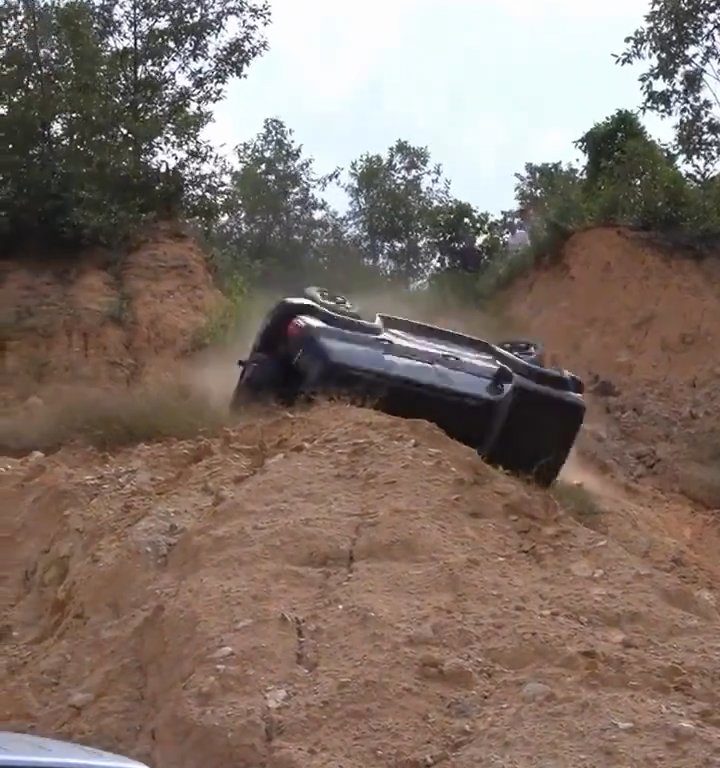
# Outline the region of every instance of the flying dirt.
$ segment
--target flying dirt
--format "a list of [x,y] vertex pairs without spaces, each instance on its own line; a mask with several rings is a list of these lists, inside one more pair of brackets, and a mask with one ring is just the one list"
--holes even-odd
[[[720,755],[717,523],[712,509],[689,500],[676,480],[663,474],[673,458],[708,469],[679,439],[664,448],[667,421],[647,419],[659,460],[648,470],[637,456],[643,445],[632,398],[643,398],[644,413],[661,413],[667,396],[659,371],[653,381],[574,344],[587,312],[601,312],[572,292],[615,234],[602,231],[571,240],[563,263],[533,276],[532,287],[506,298],[514,317],[547,341],[568,366],[607,384],[588,396],[588,420],[556,487],[544,491],[485,464],[474,451],[452,440],[433,425],[334,402],[294,407],[258,406],[238,420],[215,421],[216,403],[226,403],[235,382],[237,349],[222,351],[223,364],[172,367],[169,358],[181,355],[178,341],[157,366],[209,401],[198,422],[151,437],[147,420],[197,412],[195,394],[166,392],[165,407],[111,408],[131,403],[142,372],[154,381],[161,340],[179,320],[172,315],[176,291],[189,289],[182,239],[151,245],[174,264],[165,269],[149,346],[133,326],[135,295],[123,282],[127,319],[83,326],[89,343],[70,355],[59,334],[29,347],[34,332],[26,326],[10,351],[15,361],[44,345],[50,369],[70,383],[74,366],[112,376],[100,344],[117,324],[136,374],[117,401],[104,395],[76,433],[59,417],[20,444],[17,431],[1,441],[17,448],[0,461],[1,560],[8,571],[6,605],[0,618],[0,720],[3,728],[66,738],[134,757],[156,768],[435,766],[713,766]],[[52,409],[52,398],[38,381],[14,396],[7,376],[7,409],[14,397],[39,425]],[[703,354],[695,367],[679,353],[698,388],[676,388],[677,419],[689,419],[690,399],[710,384]],[[618,308],[623,291],[612,262],[604,274],[608,305]],[[709,311],[698,315],[700,340],[719,331]],[[565,305],[539,299],[566,278]],[[663,269],[661,253],[643,265],[646,280]],[[101,442],[111,420],[125,429],[116,440]],[[186,344],[191,347],[192,322],[183,314]],[[597,349],[611,349],[596,323]],[[127,424],[140,413],[146,434]],[[623,248],[647,250],[622,236]]]

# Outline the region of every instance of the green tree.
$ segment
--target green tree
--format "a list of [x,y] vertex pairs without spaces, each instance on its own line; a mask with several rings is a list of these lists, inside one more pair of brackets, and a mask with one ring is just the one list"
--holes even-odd
[[487,213],[477,211],[471,204],[458,200],[452,200],[448,202],[436,205],[432,210],[429,217],[429,241],[436,254],[436,268],[445,271],[468,273],[480,271],[487,261],[495,257],[500,250],[502,239],[495,220]]
[[676,165],[674,158],[652,139],[636,114],[625,110],[620,110],[595,125],[575,143],[586,155],[585,174],[587,210],[594,221],[600,223],[620,223],[634,226],[664,228],[681,226],[689,215],[691,191],[687,181]]
[[622,224],[652,229],[681,228],[691,217],[692,191],[683,175],[655,142],[645,139],[635,138],[628,141],[612,162],[607,163],[593,185],[588,188],[588,207],[591,211],[593,222]]
[[56,75],[68,72],[61,60],[57,37],[57,5],[49,3],[39,4],[32,0],[22,3],[11,0],[0,0],[0,131],[3,147],[0,157],[0,219],[3,225],[3,235],[7,238],[20,221],[26,226],[34,219],[41,227],[46,216],[62,205],[56,171],[59,138],[57,129],[63,82]]
[[525,164],[524,173],[516,174],[515,196],[519,207],[525,211],[530,220],[532,228],[554,226],[562,228],[572,228],[582,223],[586,217],[586,201],[583,189],[584,175],[574,164],[553,163]]
[[331,182],[337,179],[338,171],[323,176],[315,173],[313,159],[304,156],[302,146],[294,142],[293,133],[280,119],[266,119],[262,129],[256,137],[236,148],[238,167],[232,174],[230,192],[226,206],[226,215],[217,233],[226,270],[251,268],[258,277],[291,287],[314,269],[333,243],[339,243],[342,228],[327,202],[321,196]]
[[229,78],[243,77],[250,62],[266,48],[261,32],[269,17],[266,3],[243,0],[0,0],[0,81],[4,109],[0,109],[1,128],[9,150],[0,160],[0,203],[7,232],[21,236],[40,228],[46,236],[107,241],[123,235],[146,217],[176,213],[209,217],[218,182],[214,153],[201,136]]
[[596,124],[579,139],[575,144],[586,155],[585,176],[589,184],[597,183],[605,169],[618,161],[631,142],[650,142],[647,131],[636,114],[627,110],[619,110],[611,116]]
[[526,166],[525,173],[517,176],[516,196],[521,206],[530,212],[533,223],[531,237],[537,251],[547,254],[555,253],[567,237],[579,228],[589,225],[621,224],[646,228],[677,229],[697,223],[701,207],[700,190],[688,183],[671,155],[649,136],[636,114],[624,110],[619,110],[587,131],[576,143],[586,157],[582,168],[554,163]]
[[621,66],[645,62],[647,67],[640,77],[645,109],[676,120],[676,146],[680,155],[689,165],[696,179],[706,179],[715,173],[720,157],[720,2],[716,0],[651,0],[644,22],[626,41],[626,49],[616,59]]
[[371,264],[392,275],[400,276],[408,282],[424,277],[433,268],[437,253],[432,244],[431,234],[432,218],[437,206],[450,204],[449,186],[439,165],[432,165],[428,148],[414,146],[400,139],[390,148],[385,156],[378,154],[365,154],[351,164],[348,182],[345,187],[349,197],[349,210],[348,221],[351,234]]

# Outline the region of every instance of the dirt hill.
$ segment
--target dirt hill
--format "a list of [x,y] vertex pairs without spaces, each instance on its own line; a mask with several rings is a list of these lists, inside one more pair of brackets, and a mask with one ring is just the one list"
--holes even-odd
[[66,254],[20,254],[17,258],[0,260],[0,404],[55,389],[135,384],[191,351],[211,309],[222,300],[214,286],[205,256],[190,235],[177,226],[167,225],[155,229],[130,252],[119,254],[96,250],[88,251],[68,259]]
[[[622,425],[627,399],[653,391],[653,408],[685,408],[684,395],[666,401],[662,371],[648,362],[632,370],[614,367],[610,337],[624,326],[600,322],[602,307],[574,292],[597,262],[585,254],[604,242],[607,261],[629,242],[626,236],[602,231],[571,242],[565,262],[515,288],[510,302],[556,350],[566,366],[610,382],[592,396],[586,452],[570,461],[564,482],[552,493],[537,490],[484,465],[476,455],[425,423],[403,421],[351,407],[324,404],[291,412],[260,409],[201,438],[150,440],[122,447],[68,444],[53,454],[0,459],[0,560],[6,568],[6,608],[0,616],[0,721],[6,727],[71,738],[144,759],[155,768],[468,767],[714,766],[720,754],[718,563],[719,536],[716,519],[660,485],[657,473],[645,484],[632,481],[621,461],[640,447],[640,434]],[[583,313],[596,321],[597,349],[582,343]],[[610,267],[605,282],[608,298],[627,295]],[[711,386],[700,354],[696,368],[700,386]],[[661,356],[636,345],[647,362]],[[648,258],[645,277],[662,268]]]
[[578,371],[588,382],[591,410],[584,446],[611,469],[673,489],[681,489],[710,508],[720,509],[720,374],[720,257],[698,259],[689,254],[666,248],[651,237],[620,229],[597,229],[574,235],[555,264],[532,273],[515,284],[506,299],[505,311],[528,332],[544,340],[560,364]]
[[620,529],[615,537],[578,522],[550,497],[503,476],[426,424],[401,421],[350,408],[328,406],[297,414],[256,416],[252,426],[227,430],[219,439],[140,446],[108,457],[76,448],[12,463],[5,474],[2,508],[10,510],[21,564],[13,579],[18,602],[6,619],[0,717],[14,727],[56,733],[128,752],[160,768],[247,766],[607,765],[704,766],[720,748],[716,660],[720,651],[718,612],[710,562],[664,533],[672,508],[654,510],[643,545],[623,543],[622,520],[642,511],[627,499],[594,514]]

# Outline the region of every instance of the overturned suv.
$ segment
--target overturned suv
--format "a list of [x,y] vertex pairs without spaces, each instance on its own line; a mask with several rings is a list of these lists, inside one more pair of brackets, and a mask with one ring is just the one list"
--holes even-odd
[[290,405],[300,397],[320,394],[357,396],[372,407],[398,417],[422,419],[435,423],[452,438],[475,449],[489,463],[548,487],[555,481],[568,456],[581,427],[585,412],[582,380],[567,371],[544,367],[542,346],[534,341],[516,340],[493,343],[458,332],[391,315],[378,314],[373,322],[363,319],[351,302],[322,288],[307,288],[301,297],[281,299],[266,315],[246,360],[239,361],[241,372],[230,406],[237,412],[246,402],[269,396]]

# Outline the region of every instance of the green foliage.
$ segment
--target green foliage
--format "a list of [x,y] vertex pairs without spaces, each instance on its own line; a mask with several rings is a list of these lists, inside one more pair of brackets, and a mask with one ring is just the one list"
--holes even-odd
[[473,285],[473,292],[476,299],[483,303],[487,303],[495,297],[499,292],[508,287],[518,278],[527,272],[535,263],[536,259],[533,249],[526,248],[515,252],[506,252],[490,261],[485,269],[481,271]]
[[[526,164],[523,174],[516,174],[516,199],[530,221],[531,252],[535,257],[555,255],[570,234],[590,221],[589,202],[583,174],[572,165],[557,163],[537,164]],[[516,274],[524,260],[518,257],[515,269],[504,273],[509,275]]]
[[560,163],[544,163],[539,165],[526,163],[523,174],[516,174],[515,195],[520,208],[527,212],[531,218],[556,218],[570,227],[585,217],[584,199],[582,192],[583,175],[572,165],[564,166]]
[[625,154],[627,146],[631,143],[638,146],[649,143],[650,139],[645,128],[636,114],[627,110],[618,110],[615,114],[596,124],[575,143],[586,156],[585,176],[589,184],[596,184],[607,167],[611,167]]
[[295,290],[309,283],[349,286],[356,290],[369,290],[388,280],[406,284],[426,278],[434,269],[477,272],[487,254],[477,244],[478,238],[489,235],[491,217],[477,212],[470,204],[451,198],[439,166],[431,166],[429,152],[399,140],[385,156],[364,155],[351,166],[346,186],[350,199],[349,211],[344,217],[332,209],[322,194],[340,178],[339,169],[323,176],[315,173],[313,160],[304,155],[302,146],[295,142],[292,131],[279,119],[268,119],[257,137],[237,147],[238,164],[225,205],[225,216],[212,237],[216,263],[221,274],[241,271],[251,280],[283,290]]
[[673,160],[649,135],[634,113],[624,110],[620,110],[595,126],[576,142],[586,156],[584,192],[588,199],[586,213],[594,223],[618,223],[647,228],[679,228],[688,220],[691,201],[690,186]]
[[695,239],[716,238],[720,232],[720,177],[716,176],[703,181],[689,184],[689,197],[687,217],[687,222],[683,228],[685,232],[691,233]]
[[643,107],[664,117],[674,118],[676,122],[676,147],[681,156],[690,166],[697,180],[706,180],[716,172],[720,155],[720,100],[717,95],[720,84],[720,4],[715,0],[651,0],[650,9],[644,17],[644,24],[625,40],[626,48],[616,59],[622,66],[646,62],[646,68],[639,78],[643,94]]
[[221,180],[213,150],[200,136],[211,117],[211,108],[221,97],[228,78],[243,76],[249,63],[265,49],[260,33],[269,16],[266,5],[241,0],[9,0],[0,0],[0,84],[6,109],[0,110],[0,131],[8,145],[0,160],[0,222],[5,238],[18,240],[30,235],[76,242],[115,242],[147,219],[180,215],[212,217]]
[[[649,62],[642,77],[644,108],[677,118],[675,157],[651,138],[635,112],[619,110],[587,131],[576,143],[585,158],[579,166],[556,163],[528,164],[516,178],[516,200],[531,241],[530,249],[509,250],[508,239],[520,219],[517,211],[491,216],[452,196],[449,183],[428,149],[399,139],[383,153],[364,153],[352,163],[341,183],[339,169],[320,175],[281,119],[267,119],[257,137],[238,145],[233,163],[222,162],[202,135],[229,79],[244,76],[249,66],[267,47],[262,33],[269,20],[268,0],[0,0],[0,133],[8,149],[0,157],[0,237],[7,247],[31,235],[48,241],[117,243],[149,220],[180,217],[194,219],[209,233],[208,247],[228,301],[211,316],[198,344],[225,339],[238,322],[253,285],[261,282],[274,290],[295,290],[310,283],[325,283],[349,291],[369,291],[388,280],[404,287],[423,285],[473,301],[486,300],[541,258],[554,255],[572,232],[596,224],[620,224],[702,236],[720,232],[720,178],[712,174],[720,149],[720,103],[714,89],[720,83],[719,0],[652,0],[643,26],[629,38],[619,63]],[[340,214],[324,199],[328,188],[338,182],[350,198],[347,214]],[[694,173],[688,177],[678,162],[690,163]]]
[[615,162],[604,167],[595,185],[590,187],[591,200],[594,220],[599,223],[611,222],[646,228],[664,229],[681,228],[690,220],[691,193],[690,186],[681,173],[655,144],[646,140],[632,139],[618,155]]
[[223,300],[209,314],[205,324],[196,335],[193,346],[197,348],[204,348],[211,345],[221,345],[233,339],[245,316],[246,306],[248,295],[248,287],[247,278],[240,272],[226,275],[221,285],[223,292]]
[[516,198],[533,223],[530,232],[533,258],[554,256],[572,233],[588,226],[620,225],[695,236],[720,232],[720,183],[715,178],[699,183],[687,178],[677,166],[674,158],[649,136],[636,115],[623,109],[594,126],[579,139],[577,145],[586,156],[583,169],[554,163],[526,166],[525,173],[517,176]]
[[477,211],[470,203],[452,197],[441,166],[432,163],[429,150],[399,139],[385,154],[364,154],[351,164],[345,189],[349,196],[349,210],[347,221],[349,237],[371,266],[406,285],[423,281],[433,274],[436,286],[442,273],[444,282],[449,285],[448,273],[477,273],[499,250],[499,224],[488,214]]
[[429,244],[435,254],[435,268],[441,271],[450,272],[470,273],[479,271],[486,262],[490,260],[498,253],[501,242],[500,233],[489,213],[480,213],[469,203],[454,199],[434,206],[428,213],[429,228],[428,233]]
[[303,156],[302,146],[295,143],[292,131],[279,119],[267,119],[257,137],[237,147],[238,168],[232,173],[230,190],[225,205],[225,216],[216,233],[215,242],[225,255],[226,269],[250,269],[255,277],[288,287],[301,280],[310,272],[319,251],[329,246],[338,235],[337,226],[333,213],[321,194],[337,177],[337,172],[321,176],[315,175],[313,159]]
[[349,223],[351,235],[371,264],[390,274],[396,274],[409,282],[424,277],[432,268],[436,253],[430,242],[430,230],[435,207],[449,204],[448,182],[444,179],[440,165],[432,165],[428,148],[414,146],[400,139],[388,151],[387,155],[365,154],[351,164],[345,189],[349,196]]
[[328,220],[329,229],[325,230],[315,252],[307,284],[320,284],[334,286],[343,291],[351,290],[355,293],[372,292],[380,287],[387,288],[393,280],[393,276],[389,276],[370,261],[348,234],[345,218],[333,212]]

